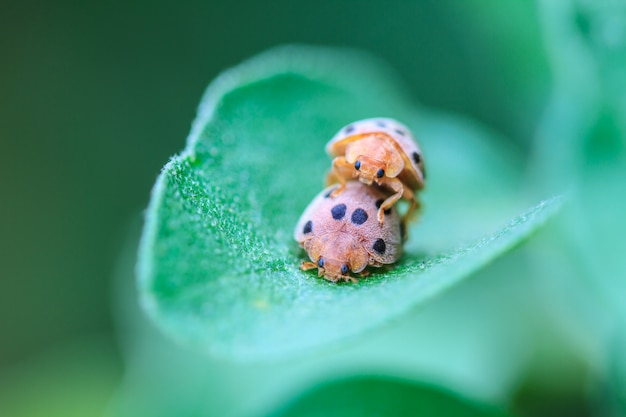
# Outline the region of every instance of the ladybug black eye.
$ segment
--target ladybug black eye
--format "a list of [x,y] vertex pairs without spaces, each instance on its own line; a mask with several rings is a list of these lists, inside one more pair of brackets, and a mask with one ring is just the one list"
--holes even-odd
[[384,171],[383,169],[379,169],[377,172],[377,176],[378,178],[382,178],[384,175]]
[[359,170],[361,166],[361,162],[358,160],[357,160],[354,165],[355,169],[358,170]]
[[342,274],[346,275],[349,271],[349,267],[348,266],[344,264],[343,266],[342,264],[341,270]]
[[323,268],[324,266],[324,259],[322,258],[321,257],[318,261],[318,267]]

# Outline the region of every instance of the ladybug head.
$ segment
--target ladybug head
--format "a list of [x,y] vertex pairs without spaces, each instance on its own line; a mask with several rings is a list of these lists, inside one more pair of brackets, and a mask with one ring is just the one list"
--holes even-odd
[[350,272],[359,273],[368,265],[369,259],[369,255],[357,238],[349,234],[341,231],[326,235],[324,238],[310,240],[305,243],[305,247],[311,259],[316,265],[318,269],[318,275],[333,281],[344,279],[350,280]]
[[393,144],[392,140],[386,135],[379,133],[375,133],[362,138],[351,143],[345,148],[345,159],[349,163],[354,165],[353,176],[358,177],[360,181],[368,185],[385,177],[396,177],[401,173],[404,167],[404,161],[402,156]]
[[350,276],[351,268],[350,270],[349,262],[345,261],[338,261],[338,260],[326,257],[320,257],[317,262],[318,270],[318,276],[324,276],[332,281],[336,281]]
[[370,185],[377,179],[384,177],[385,175],[386,164],[376,159],[371,158],[367,156],[360,155],[354,164],[353,176],[358,177],[361,182],[365,184]]

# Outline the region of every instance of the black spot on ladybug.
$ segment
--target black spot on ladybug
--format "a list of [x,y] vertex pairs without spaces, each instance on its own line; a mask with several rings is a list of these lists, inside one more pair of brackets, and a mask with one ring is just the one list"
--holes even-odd
[[331,212],[332,217],[336,220],[340,220],[345,216],[346,210],[346,205],[344,204],[339,204],[332,207]]
[[312,221],[310,220],[304,225],[303,232],[305,234],[307,234],[312,232]]
[[383,122],[381,121],[377,121],[379,122],[376,122],[376,125],[379,127],[385,128],[386,126],[387,125]]
[[412,155],[413,161],[414,159],[415,164],[419,164],[421,160],[421,159],[420,155],[416,152],[413,152]]
[[[378,199],[375,204],[377,209],[379,209],[382,204],[385,201],[382,199]],[[384,210],[384,213],[387,215],[391,213],[391,208]]]
[[365,223],[368,218],[366,211],[361,208],[357,208],[352,214],[351,219],[352,223],[356,225],[360,225],[364,223]]
[[352,133],[355,129],[356,128],[352,125],[348,125],[350,126],[345,127],[344,132],[350,134],[348,133]]
[[383,239],[379,238],[374,243],[372,248],[377,252],[380,254],[384,254],[386,249],[386,245]]
[[405,136],[405,132],[403,131],[398,129],[394,129],[394,131],[398,134],[402,136]]

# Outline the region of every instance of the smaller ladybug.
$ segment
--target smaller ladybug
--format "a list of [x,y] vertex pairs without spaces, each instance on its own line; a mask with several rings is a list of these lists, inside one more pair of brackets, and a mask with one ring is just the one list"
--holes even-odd
[[407,221],[415,210],[420,206],[415,193],[425,187],[425,173],[422,153],[415,139],[407,127],[392,118],[373,118],[354,122],[342,128],[326,145],[326,152],[333,158],[332,169],[327,176],[327,185],[338,181],[340,186],[332,195],[337,196],[344,191],[346,180],[356,177],[363,183],[369,185],[374,182],[393,191],[393,194],[388,197],[379,208],[377,217],[380,224],[385,222],[384,211],[390,208],[401,198],[409,201],[410,205],[402,221]]
[[369,275],[365,268],[369,265],[376,267],[395,262],[402,253],[403,226],[395,209],[389,208],[383,212],[386,219],[384,224],[378,222],[376,216],[379,209],[390,193],[378,186],[369,186],[356,181],[349,181],[344,186],[343,192],[335,198],[330,195],[340,187],[336,185],[327,188],[317,195],[302,214],[294,232],[294,238],[306,251],[311,261],[304,261],[301,266],[302,270],[318,268],[318,275],[334,282],[342,280],[356,282],[350,273],[358,273],[362,276]]

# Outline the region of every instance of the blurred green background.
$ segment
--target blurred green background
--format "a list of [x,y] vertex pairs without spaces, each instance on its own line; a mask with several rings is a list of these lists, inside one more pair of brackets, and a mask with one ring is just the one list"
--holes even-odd
[[[569,83],[559,81],[566,65],[555,65],[556,54],[545,23],[548,12],[562,15],[583,33],[592,34],[594,11],[586,14],[585,2],[562,2],[583,11],[555,11],[532,2],[508,1],[279,1],[273,2],[134,2],[4,2],[0,7],[0,128],[2,201],[0,214],[2,290],[0,294],[0,397],[20,403],[26,392],[46,391],[51,397],[62,398],[47,382],[56,380],[55,389],[63,393],[63,384],[84,386],[85,410],[105,408],[124,371],[113,316],[113,277],[130,229],[135,231],[156,176],[168,157],[181,150],[203,89],[219,72],[271,46],[293,43],[356,47],[373,53],[393,65],[420,104],[471,117],[497,133],[536,167],[589,162],[554,154],[555,164],[543,163],[552,150],[534,145],[546,127],[542,118],[553,97],[555,86],[567,90]],[[595,147],[592,134],[585,144],[600,161],[623,147],[620,95],[615,93],[593,133],[609,140]],[[614,79],[609,86],[593,85],[588,89],[611,90],[622,84],[617,64],[605,57],[612,54],[590,36],[588,47]],[[91,380],[83,374],[82,361],[98,364]],[[76,368],[62,366],[58,363],[74,363]]]

